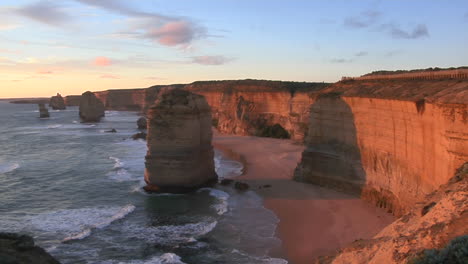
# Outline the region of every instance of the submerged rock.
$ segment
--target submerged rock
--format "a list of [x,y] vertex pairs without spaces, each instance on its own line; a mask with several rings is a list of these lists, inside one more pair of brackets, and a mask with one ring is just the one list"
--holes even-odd
[[229,185],[235,181],[231,179],[222,179],[220,182],[220,184],[224,186]]
[[49,118],[50,116],[48,109],[46,108],[44,103],[39,103],[38,106],[39,108],[40,118]]
[[235,182],[234,187],[236,190],[241,191],[245,191],[249,189],[249,185],[247,183],[239,182]]
[[111,129],[104,132],[106,133],[117,133],[117,130],[113,128]]
[[62,110],[66,109],[66,107],[64,99],[58,92],[56,96],[52,96],[49,103],[49,107],[50,107],[54,110]]
[[85,122],[99,122],[101,118],[105,116],[105,109],[104,105],[94,94],[94,93],[88,91],[84,93],[83,93],[81,97],[79,109],[79,115],[82,121]]
[[147,129],[147,119],[144,117],[140,117],[137,121],[138,130],[139,129]]
[[137,133],[131,136],[133,137],[130,137],[134,140],[141,139],[146,140],[147,136],[148,135],[144,132],[140,132],[138,133]]
[[27,264],[31,263],[40,264],[60,264],[57,260],[49,254],[43,249],[37,246],[35,246],[33,238],[27,235],[22,235],[14,233],[0,233],[0,263],[10,264]]
[[214,154],[212,145],[211,110],[204,97],[184,90],[174,89],[163,94],[150,109],[148,115],[148,150],[145,165],[145,180],[147,184],[145,190],[165,192],[185,192],[200,187],[216,183],[217,177],[214,168]]

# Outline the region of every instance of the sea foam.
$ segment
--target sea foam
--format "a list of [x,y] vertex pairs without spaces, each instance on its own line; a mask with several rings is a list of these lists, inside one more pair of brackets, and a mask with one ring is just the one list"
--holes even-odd
[[55,233],[62,237],[63,242],[72,240],[81,239],[91,235],[93,229],[101,229],[109,225],[113,222],[122,218],[134,211],[135,206],[130,204],[122,207],[102,207],[60,210],[42,214],[35,216],[30,219],[30,223],[34,228],[45,231]]
[[12,163],[9,162],[5,163],[0,163],[0,174],[4,174],[10,172],[11,172],[19,168],[20,167],[19,163]]

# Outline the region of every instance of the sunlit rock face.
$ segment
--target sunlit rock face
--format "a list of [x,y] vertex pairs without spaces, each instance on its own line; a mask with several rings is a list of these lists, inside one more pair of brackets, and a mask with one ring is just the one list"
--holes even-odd
[[105,116],[105,110],[104,105],[94,94],[94,93],[88,91],[88,92],[83,93],[81,97],[79,109],[79,115],[83,123],[84,122],[99,122],[101,118]]
[[50,107],[54,110],[62,110],[66,109],[66,107],[64,99],[58,92],[56,96],[52,96],[49,103],[49,107]]
[[162,94],[154,106],[149,109],[148,116],[148,133],[147,140],[148,150],[145,163],[145,180],[147,184],[144,190],[162,192],[185,192],[217,181],[217,176],[214,169],[214,154],[212,145],[211,110],[204,97],[184,90],[175,89]]
[[434,191],[447,182],[457,168],[467,161],[468,153],[468,93],[468,80],[370,80],[338,83],[329,88],[326,94],[317,95],[311,104],[311,112],[305,150],[296,172],[296,178],[304,181],[358,194],[363,198],[398,215],[406,213],[417,203],[423,201],[425,196]]

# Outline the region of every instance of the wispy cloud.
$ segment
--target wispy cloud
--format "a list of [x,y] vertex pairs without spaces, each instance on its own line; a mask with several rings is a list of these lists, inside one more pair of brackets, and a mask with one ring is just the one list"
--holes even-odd
[[398,27],[397,25],[393,24],[385,24],[381,25],[381,30],[388,32],[393,38],[408,39],[415,39],[425,37],[429,37],[429,33],[426,25],[422,24],[420,24],[416,26],[411,30],[404,30]]
[[429,37],[429,30],[425,24],[420,24],[416,25],[413,29],[405,29],[401,28],[398,24],[392,22],[384,23],[382,21],[383,14],[377,11],[373,10],[369,10],[361,13],[357,16],[353,16],[345,18],[343,22],[344,26],[348,28],[357,29],[366,29],[385,33],[393,38],[398,39],[416,39],[425,37]]
[[361,57],[369,55],[368,54],[368,52],[364,51],[359,51],[361,52],[358,52],[354,55],[357,57]]
[[329,61],[332,63],[339,63],[337,64],[345,63],[349,63],[353,62],[353,59],[336,58],[335,58],[334,58]]
[[121,77],[116,75],[108,74],[103,74],[99,76],[101,77],[99,78],[108,79],[121,79]]
[[101,8],[111,12],[120,14],[127,17],[127,28],[123,30],[116,32],[116,35],[134,38],[148,39],[166,46],[179,46],[186,47],[195,40],[207,36],[205,28],[187,18],[181,17],[169,16],[156,13],[145,12],[137,10],[125,4],[124,2],[116,0],[75,0],[81,3]]
[[55,73],[51,70],[40,70],[35,73],[39,74],[43,74],[44,75],[51,74]]
[[192,57],[192,62],[195,63],[205,65],[222,65],[232,61],[234,59],[230,58],[227,58],[223,56],[194,56],[196,57]]
[[98,56],[100,57],[97,57],[93,60],[93,64],[96,66],[109,66],[113,63],[112,60],[107,57],[102,56]]
[[387,57],[393,57],[398,55],[404,52],[401,50],[392,50],[385,53],[386,58]]
[[381,16],[381,13],[377,11],[373,10],[370,10],[363,12],[359,15],[345,18],[344,22],[343,22],[345,26],[353,28],[364,28],[369,27],[373,25],[378,21]]
[[58,1],[41,1],[15,9],[14,12],[19,15],[39,22],[53,26],[62,26],[67,23],[71,21],[71,15],[66,13],[62,5],[58,4]]

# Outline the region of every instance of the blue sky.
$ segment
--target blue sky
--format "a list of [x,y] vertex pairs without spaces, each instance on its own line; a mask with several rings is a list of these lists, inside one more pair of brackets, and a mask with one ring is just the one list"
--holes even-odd
[[405,1],[401,0],[375,1],[350,0],[346,1],[212,0],[193,1],[185,0],[158,1],[142,0],[127,1],[109,0],[75,0],[49,1],[3,0],[0,4],[0,97],[25,96],[46,96],[59,92],[66,94],[78,94],[86,90],[101,90],[117,88],[145,87],[156,84],[186,83],[198,80],[255,78],[262,79],[304,81],[337,81],[343,76],[357,76],[376,70],[383,70],[462,66],[468,64],[468,1]]

